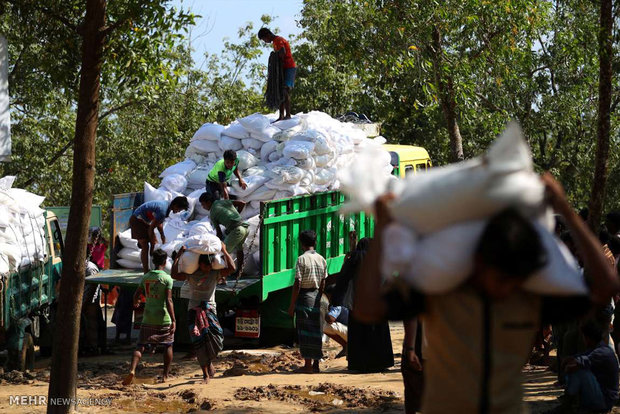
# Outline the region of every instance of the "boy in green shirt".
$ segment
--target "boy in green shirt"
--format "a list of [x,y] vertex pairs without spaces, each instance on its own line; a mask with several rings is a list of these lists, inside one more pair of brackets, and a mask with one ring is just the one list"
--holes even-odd
[[238,179],[240,185],[243,189],[247,189],[247,185],[241,176],[238,169],[239,160],[235,151],[231,150],[225,150],[223,159],[217,161],[209,173],[206,182],[206,190],[214,195],[216,200],[220,198],[227,199],[231,198],[228,191],[228,188],[233,172]]
[[132,383],[135,376],[135,371],[145,349],[153,346],[162,345],[166,347],[164,354],[164,369],[162,383],[168,379],[170,364],[173,358],[173,350],[174,334],[176,327],[176,323],[172,299],[173,280],[164,270],[167,258],[167,253],[160,249],[153,251],[153,262],[157,269],[144,274],[140,285],[134,295],[134,308],[138,307],[140,295],[145,294],[146,302],[137,347],[133,355],[130,372],[123,381],[123,385],[128,385]]

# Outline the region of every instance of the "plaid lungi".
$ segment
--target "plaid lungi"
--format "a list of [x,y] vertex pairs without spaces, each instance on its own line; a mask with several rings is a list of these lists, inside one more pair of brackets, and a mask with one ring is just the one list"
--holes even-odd
[[141,326],[139,338],[138,342],[138,346],[147,345],[172,345],[174,341],[174,334],[171,330],[171,325],[151,325],[142,323]]

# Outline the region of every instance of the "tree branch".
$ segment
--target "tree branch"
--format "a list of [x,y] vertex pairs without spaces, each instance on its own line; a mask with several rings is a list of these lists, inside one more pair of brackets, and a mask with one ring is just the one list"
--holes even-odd
[[121,26],[128,22],[131,18],[127,17],[119,20],[114,23],[103,28],[104,29],[100,32],[103,36],[107,36],[116,29]]
[[99,122],[103,121],[102,120],[118,111],[128,107],[136,104],[141,102],[143,101],[135,100],[131,100],[122,104],[111,108],[103,113],[99,116]]

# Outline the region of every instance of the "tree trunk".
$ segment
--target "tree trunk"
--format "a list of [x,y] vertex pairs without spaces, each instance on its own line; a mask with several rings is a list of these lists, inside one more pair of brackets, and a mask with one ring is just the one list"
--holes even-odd
[[608,177],[608,162],[610,146],[610,120],[612,89],[612,31],[613,27],[612,0],[600,0],[599,52],[599,100],[597,130],[597,144],[594,177],[589,206],[589,224],[593,230],[598,231],[604,206],[606,186]]
[[82,61],[74,143],[73,175],[71,204],[66,235],[65,248],[63,255],[63,267],[56,320],[61,322],[57,324],[54,339],[47,413],[63,413],[70,412],[75,408],[76,386],[79,325],[84,283],[86,248],[94,185],[95,163],[95,142],[98,120],[100,81],[104,40],[103,28],[105,24],[106,0],[87,0],[85,20],[81,27],[83,39],[82,50]]
[[431,53],[434,57],[433,61],[435,80],[437,87],[440,104],[447,126],[450,142],[450,161],[455,162],[462,161],[464,158],[462,143],[462,138],[457,120],[456,107],[456,103],[454,93],[454,86],[452,77],[448,75],[447,80],[443,80],[442,57],[442,48],[441,35],[436,25],[433,29],[433,49]]

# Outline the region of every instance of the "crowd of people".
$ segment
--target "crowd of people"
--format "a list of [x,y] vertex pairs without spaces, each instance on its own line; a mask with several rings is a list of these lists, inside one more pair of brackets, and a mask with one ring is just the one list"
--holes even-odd
[[[294,317],[299,347],[304,363],[297,371],[303,373],[320,373],[324,339],[331,338],[343,348],[335,357],[346,357],[349,370],[360,372],[380,372],[395,365],[388,320],[402,320],[405,332],[401,364],[407,412],[518,412],[523,406],[520,370],[531,354],[534,341],[541,331],[552,332],[553,343],[557,350],[557,385],[566,390],[555,412],[608,412],[618,400],[620,329],[614,330],[619,288],[618,264],[620,260],[620,213],[612,212],[606,215],[605,229],[597,238],[586,224],[587,212],[576,213],[569,205],[561,185],[548,173],[543,178],[556,219],[556,235],[566,244],[581,266],[589,289],[589,296],[539,296],[520,289],[528,277],[547,263],[546,251],[533,225],[514,208],[505,209],[490,219],[476,247],[474,271],[465,283],[450,293],[427,296],[396,279],[386,282],[381,278],[380,261],[384,230],[392,221],[389,211],[390,194],[379,198],[375,203],[376,223],[374,239],[363,238],[358,241],[355,231],[348,235],[351,248],[339,273],[328,276],[326,259],[316,251],[317,234],[311,230],[301,231],[299,241],[302,251],[295,264],[295,278],[288,313]],[[206,384],[215,374],[213,362],[223,348],[224,336],[217,317],[215,294],[217,284],[236,271],[244,256],[239,253],[247,236],[247,225],[239,214],[245,205],[242,200],[232,200],[228,191],[230,177],[235,174],[237,161],[228,154],[209,176],[217,179],[199,199],[222,239],[222,251],[226,264],[224,269],[212,270],[213,255],[200,255],[198,270],[190,275],[179,271],[179,262],[186,250],[182,247],[174,258],[171,275],[163,271],[167,258],[166,253],[156,248],[155,229],[159,230],[164,241],[162,222],[168,215],[188,208],[187,198],[179,197],[170,202],[158,201],[143,204],[135,210],[130,223],[132,232],[141,247],[145,274],[138,289],[131,297],[129,310],[138,305],[141,295],[146,299],[138,343],[124,385],[132,382],[137,364],[145,351],[157,346],[165,348],[163,382],[168,377],[175,331],[177,326],[171,295],[173,280],[186,281],[189,287],[188,318],[186,325]],[[107,243],[96,229],[91,235],[89,258],[97,269],[102,268]],[[95,332],[104,328],[98,318],[85,317],[85,344],[98,347]],[[83,312],[91,314],[95,293],[86,291]],[[119,297],[116,312],[122,311],[123,298]],[[237,265],[230,253],[237,252]]]

